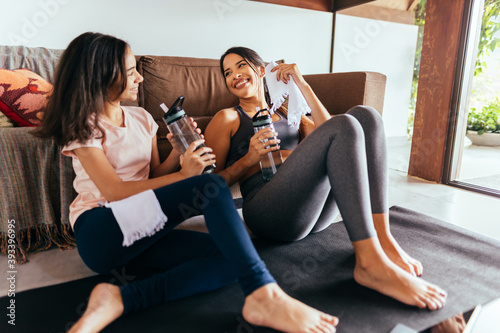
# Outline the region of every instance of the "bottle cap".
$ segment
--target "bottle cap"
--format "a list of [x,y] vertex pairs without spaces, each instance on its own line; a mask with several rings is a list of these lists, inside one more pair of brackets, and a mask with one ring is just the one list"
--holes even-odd
[[[185,115],[185,111],[183,110],[182,105],[184,100],[184,96],[180,96],[167,111],[164,116],[164,121],[169,125],[174,122],[176,121]],[[163,107],[161,108],[165,110]]]
[[267,125],[272,123],[272,119],[270,113],[268,109],[262,109],[259,111],[252,117],[253,127],[259,127]]

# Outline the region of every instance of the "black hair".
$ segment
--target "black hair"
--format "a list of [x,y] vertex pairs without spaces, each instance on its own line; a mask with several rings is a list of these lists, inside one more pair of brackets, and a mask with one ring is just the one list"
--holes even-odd
[[[224,68],[223,63],[226,56],[230,54],[234,54],[238,55],[243,58],[257,75],[259,75],[258,67],[263,66],[267,66],[265,62],[256,51],[252,50],[252,49],[240,46],[229,48],[220,58],[220,70],[223,77],[224,77]],[[272,105],[267,86],[266,82],[264,77],[264,97],[267,104],[271,106]],[[288,113],[288,105],[287,100],[276,110],[287,117]],[[307,118],[303,114],[301,117],[301,124],[307,126],[313,123]],[[227,80],[226,83],[227,88]]]
[[[242,57],[246,62],[258,76],[259,72],[258,68],[261,66],[266,66],[266,64],[257,52],[249,48],[239,46],[237,47],[232,47],[227,50],[220,58],[220,67],[221,73],[224,77],[224,69],[223,62],[226,56],[230,54],[236,54]],[[264,92],[265,90],[264,96],[267,104],[272,106],[265,81],[264,77]],[[226,84],[227,87],[227,81]]]

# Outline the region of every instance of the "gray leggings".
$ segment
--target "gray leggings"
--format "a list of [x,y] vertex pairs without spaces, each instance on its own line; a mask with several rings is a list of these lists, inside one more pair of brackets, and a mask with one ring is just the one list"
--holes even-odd
[[248,228],[257,236],[268,239],[282,241],[293,241],[301,239],[311,233],[321,231],[331,224],[340,211],[351,241],[357,241],[376,236],[371,213],[388,213],[387,194],[387,170],[385,137],[382,119],[379,113],[371,107],[358,106],[351,109],[345,114],[335,116],[317,128],[300,143],[268,183],[263,180],[260,172],[247,179],[240,185],[243,198],[243,216]]

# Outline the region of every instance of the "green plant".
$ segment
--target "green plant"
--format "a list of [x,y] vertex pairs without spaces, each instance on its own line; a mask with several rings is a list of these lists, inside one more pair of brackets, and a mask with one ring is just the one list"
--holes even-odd
[[[486,59],[496,49],[500,47],[500,40],[496,35],[500,28],[500,0],[485,0],[480,37],[478,45],[478,52],[476,60],[474,76],[478,76],[484,72],[487,68]],[[420,0],[415,9],[415,25],[419,28],[414,66],[414,70],[408,121],[407,131],[411,137],[413,130],[414,116],[416,105],[419,73],[422,47],[422,43],[425,23],[426,11],[426,4],[427,0]]]
[[414,63],[414,68],[410,101],[409,111],[408,115],[407,132],[410,141],[412,136],[413,132],[414,117],[416,105],[417,92],[418,88],[418,82],[420,65],[422,45],[424,29],[426,11],[425,10],[427,0],[421,0],[418,4],[415,9],[415,19],[414,23],[418,28],[418,36],[417,40],[416,53]]
[[480,110],[476,110],[475,108],[471,108],[471,112],[469,112],[468,117],[467,126],[467,130],[477,131],[478,135],[481,135],[486,132],[493,133],[500,133],[500,101],[497,97],[493,101],[486,105]]
[[474,75],[476,76],[481,73],[486,69],[487,65],[484,59],[500,46],[500,39],[494,35],[500,30],[500,21],[498,18],[500,14],[500,0],[485,0],[485,5],[483,15],[480,37]]

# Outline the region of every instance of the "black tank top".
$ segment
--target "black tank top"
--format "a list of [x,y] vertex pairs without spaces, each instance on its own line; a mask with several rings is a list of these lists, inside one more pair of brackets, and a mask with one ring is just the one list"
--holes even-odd
[[[248,151],[250,139],[254,134],[252,120],[244,110],[238,105],[234,107],[238,113],[240,120],[240,125],[236,133],[231,138],[229,151],[226,160],[225,168],[229,167],[244,156]],[[276,132],[278,132],[278,138],[281,140],[280,145],[281,150],[294,150],[300,140],[300,132],[288,125],[286,118],[277,112],[276,113],[280,118],[280,120],[273,122]]]

